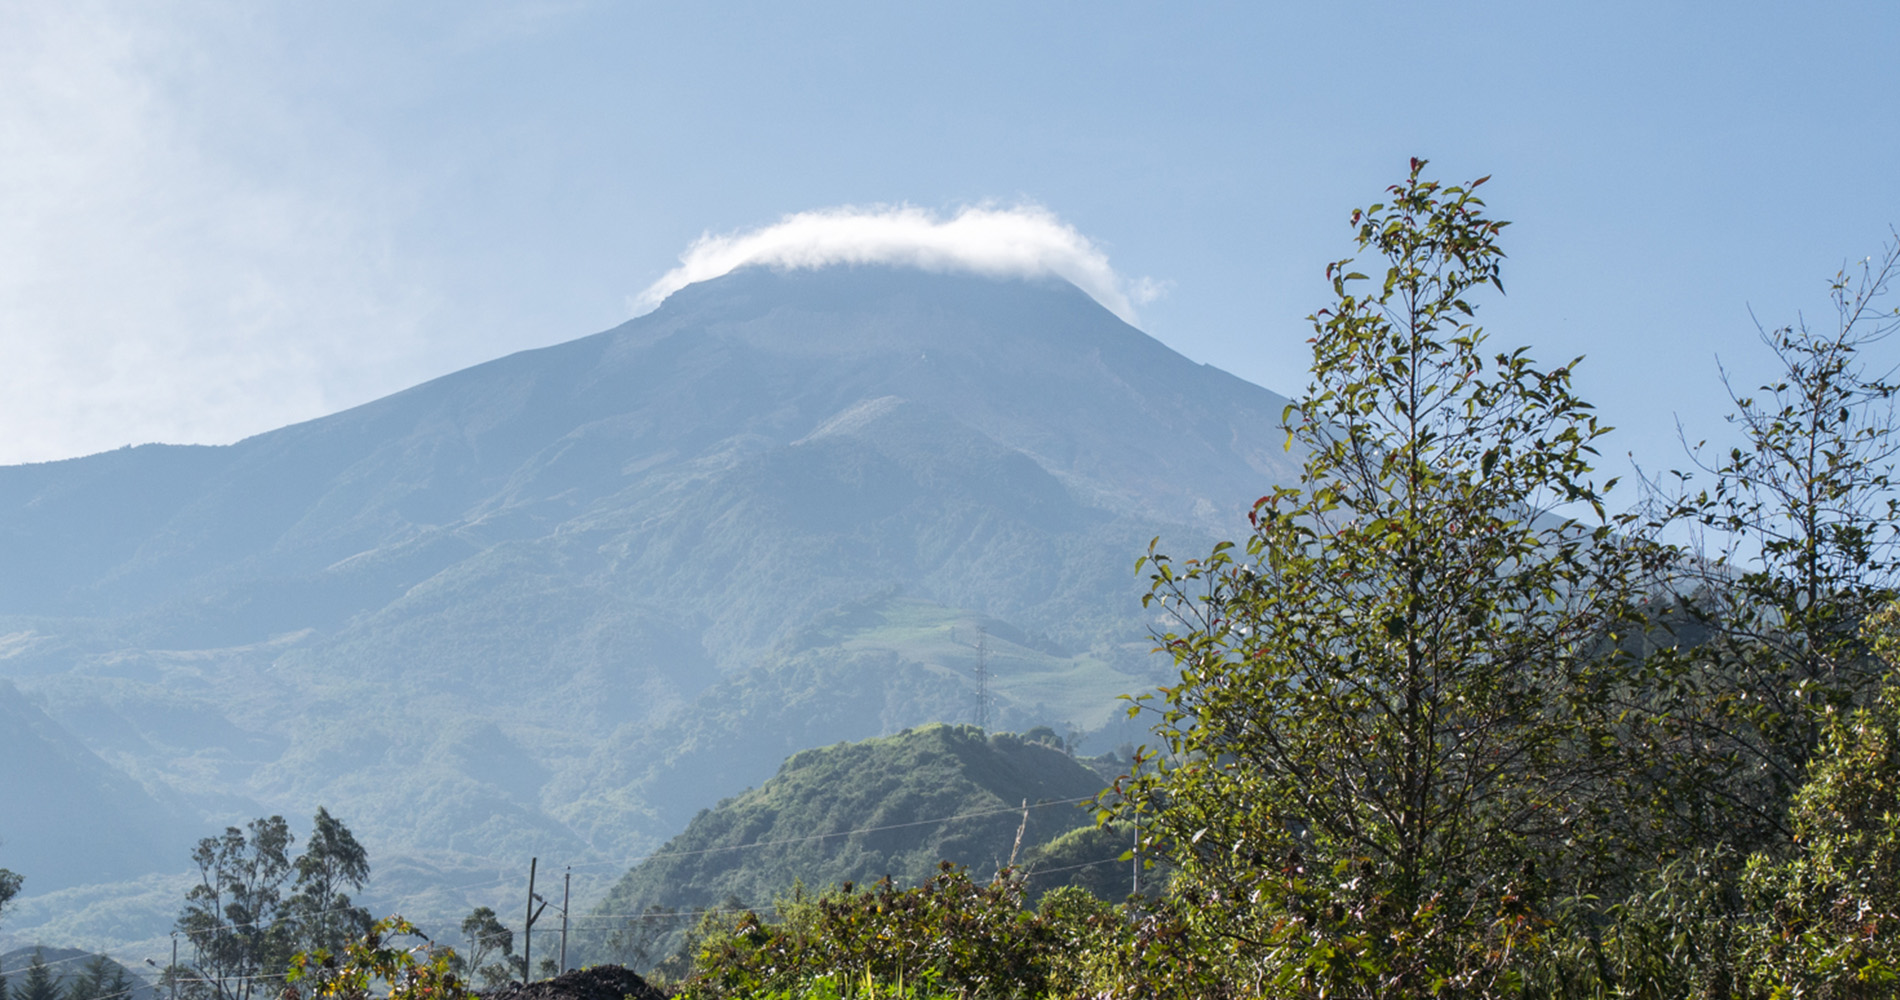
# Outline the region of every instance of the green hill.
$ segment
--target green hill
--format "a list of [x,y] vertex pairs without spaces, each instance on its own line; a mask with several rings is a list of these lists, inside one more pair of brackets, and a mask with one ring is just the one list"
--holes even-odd
[[1104,775],[1052,744],[1003,732],[987,736],[976,727],[935,724],[891,736],[797,752],[763,785],[701,812],[681,833],[624,877],[581,925],[592,957],[646,966],[673,951],[683,931],[702,911],[738,906],[764,910],[799,883],[816,891],[846,882],[867,883],[887,875],[902,884],[920,882],[944,860],[968,867],[981,878],[1008,862],[1014,849],[1019,863],[1031,861],[1041,847],[1092,821],[1082,804],[1105,786]]

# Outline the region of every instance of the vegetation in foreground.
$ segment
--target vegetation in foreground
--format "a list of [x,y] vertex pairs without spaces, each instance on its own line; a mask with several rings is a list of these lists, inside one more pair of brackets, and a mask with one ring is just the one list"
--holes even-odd
[[[1259,500],[1246,542],[1180,561],[1153,545],[1146,559],[1159,644],[1179,666],[1179,681],[1134,702],[1159,738],[1098,801],[1098,820],[1134,826],[1141,863],[1166,867],[1166,884],[1117,904],[1068,888],[1031,900],[1014,867],[983,880],[953,866],[910,888],[887,882],[783,897],[770,914],[707,912],[688,938],[693,961],[676,986],[687,997],[1845,997],[1900,996],[1900,604],[1895,603],[1894,388],[1860,356],[1900,327],[1900,312],[1880,309],[1900,248],[1834,281],[1835,326],[1763,332],[1785,369],[1777,382],[1734,396],[1741,445],[1645,488],[1645,502],[1617,514],[1593,467],[1607,431],[1572,389],[1574,363],[1546,369],[1521,349],[1494,352],[1475,320],[1475,296],[1501,284],[1503,223],[1487,217],[1477,188],[1431,182],[1419,161],[1385,201],[1353,214],[1358,243],[1380,266],[1330,265],[1336,303],[1315,316],[1313,383],[1286,419],[1306,458],[1300,481]],[[293,992],[355,1000],[374,992],[452,1000],[466,991],[449,951],[390,943],[413,929],[397,920],[293,958]]]
[[1101,818],[1137,826],[1142,858],[1171,868],[1165,890],[1114,907],[1060,893],[1029,909],[1007,871],[983,887],[952,871],[919,888],[856,890],[702,925],[687,994],[712,998],[913,985],[955,996],[1232,997],[1871,997],[1900,995],[1900,728],[1900,610],[1894,610],[1893,391],[1860,357],[1900,326],[1894,311],[1879,311],[1900,247],[1833,282],[1837,325],[1763,332],[1785,373],[1757,392],[1733,394],[1742,445],[1645,489],[1645,501],[1617,514],[1593,468],[1607,431],[1571,388],[1574,363],[1545,369],[1522,350],[1493,351],[1475,320],[1475,294],[1501,284],[1501,230],[1471,186],[1441,186],[1417,163],[1386,201],[1353,214],[1359,245],[1384,265],[1367,276],[1347,260],[1329,266],[1337,301],[1315,317],[1313,382],[1287,421],[1306,458],[1300,481],[1259,500],[1246,543],[1179,561],[1153,546],[1147,558],[1159,645],[1176,659],[1180,681],[1136,702],[1160,739],[1101,800]]

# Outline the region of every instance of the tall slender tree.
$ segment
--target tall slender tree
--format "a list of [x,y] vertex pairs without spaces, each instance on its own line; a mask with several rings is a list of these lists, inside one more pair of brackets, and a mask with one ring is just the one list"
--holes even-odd
[[134,983],[125,968],[105,954],[98,954],[89,959],[66,985],[63,994],[64,1000],[127,1000],[134,988]]
[[[5,907],[18,893],[23,882],[21,876],[7,869],[0,869],[0,914],[4,914]],[[0,967],[0,1000],[8,1000],[9,992],[4,970]]]
[[526,969],[519,956],[514,954],[514,934],[500,922],[494,910],[488,907],[476,907],[459,925],[467,943],[466,957],[461,957],[469,977],[478,977],[485,986],[493,988],[515,979],[526,980]]
[[249,1000],[257,991],[261,980],[284,969],[293,950],[280,918],[281,890],[293,867],[288,853],[294,839],[281,815],[252,821],[245,829],[230,826],[221,837],[203,838],[191,854],[201,879],[190,891],[176,927],[192,945],[194,955],[190,978],[183,981],[191,992],[221,1000]]
[[1600,648],[1627,608],[1637,549],[1621,544],[1590,466],[1604,428],[1570,386],[1573,364],[1542,368],[1522,349],[1493,350],[1474,318],[1476,292],[1501,286],[1500,222],[1487,217],[1476,183],[1450,187],[1425,178],[1419,159],[1386,201],[1352,214],[1358,245],[1380,261],[1371,277],[1342,260],[1326,268],[1337,302],[1313,317],[1313,381],[1286,419],[1305,460],[1299,482],[1259,499],[1244,550],[1225,542],[1204,558],[1176,561],[1151,546],[1149,604],[1166,615],[1158,639],[1180,668],[1180,679],[1147,703],[1158,711],[1161,751],[1119,784],[1121,806],[1145,831],[1140,853],[1174,865],[1173,892],[1215,986],[1242,995],[1356,997],[1495,996],[1516,989],[1516,956],[1607,839],[1590,834],[1610,813],[1594,750],[1607,730],[1600,711],[1616,670]]
[[22,981],[13,991],[13,1000],[61,1000],[61,990],[44,958],[42,950],[35,947]]
[[295,947],[301,950],[323,949],[337,955],[348,941],[366,934],[374,921],[367,909],[354,904],[344,889],[360,890],[369,877],[370,869],[367,853],[349,829],[320,806],[313,820],[313,829],[294,865],[295,878],[285,908],[285,918],[292,923]]

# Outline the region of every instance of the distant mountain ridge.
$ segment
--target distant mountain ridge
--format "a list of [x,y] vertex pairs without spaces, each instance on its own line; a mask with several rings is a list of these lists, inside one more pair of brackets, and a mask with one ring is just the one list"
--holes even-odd
[[[870,267],[801,272],[748,269],[678,291],[656,311],[602,334],[481,364],[356,408],[221,447],[146,446],[0,472],[0,669],[91,751],[153,794],[196,812],[205,829],[275,811],[303,818],[321,802],[352,825],[373,851],[416,872],[501,866],[527,856],[624,858],[673,834],[698,809],[769,777],[779,760],[802,748],[972,717],[974,636],[998,636],[995,719],[1011,729],[1043,724],[1116,742],[1113,695],[1154,682],[1133,563],[1153,535],[1192,548],[1234,530],[1250,502],[1294,469],[1278,427],[1285,399],[1168,350],[1068,285]],[[32,876],[33,863],[0,850],[0,863]],[[161,850],[183,867],[188,836]],[[395,900],[423,883],[385,886]]]

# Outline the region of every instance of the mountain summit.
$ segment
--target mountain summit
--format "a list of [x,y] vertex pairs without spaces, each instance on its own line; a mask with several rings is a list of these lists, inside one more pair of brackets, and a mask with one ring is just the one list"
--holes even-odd
[[[679,290],[655,311],[602,334],[481,364],[357,408],[220,447],[142,446],[61,462],[0,469],[0,677],[10,678],[89,750],[157,795],[218,825],[270,812],[307,816],[320,802],[347,819],[378,855],[408,854],[435,866],[514,864],[519,857],[622,857],[674,833],[694,811],[769,776],[788,752],[978,714],[974,668],[981,659],[992,679],[983,713],[1005,728],[1044,724],[1117,742],[1113,696],[1153,683],[1133,562],[1154,534],[1191,546],[1236,529],[1249,502],[1292,471],[1278,426],[1285,399],[1170,351],[1066,284],[867,267],[810,271],[743,270]],[[34,819],[11,810],[0,816],[0,843]],[[32,877],[36,861],[0,850],[0,864]],[[162,845],[183,866],[186,843]]]

